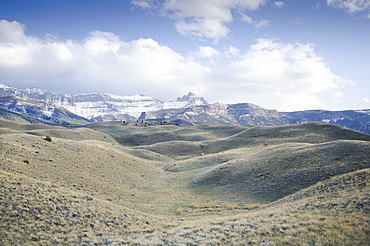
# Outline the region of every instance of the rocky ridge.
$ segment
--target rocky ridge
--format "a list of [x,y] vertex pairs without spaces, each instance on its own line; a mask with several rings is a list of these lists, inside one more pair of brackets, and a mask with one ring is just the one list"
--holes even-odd
[[220,125],[242,125],[269,126],[302,123],[318,121],[339,125],[370,134],[370,110],[346,110],[342,111],[314,110],[291,112],[279,112],[275,110],[266,109],[257,105],[250,103],[224,104],[220,103],[209,104],[205,99],[190,92],[182,97],[178,97],[175,101],[162,101],[145,95],[122,96],[106,93],[97,92],[82,94],[58,94],[35,88],[16,88],[0,84],[0,108],[10,111],[0,113],[5,117],[13,117],[16,111],[18,117],[22,118],[29,122],[39,122],[55,125],[62,125],[85,124],[89,122],[106,121],[164,121],[183,126],[203,124]]

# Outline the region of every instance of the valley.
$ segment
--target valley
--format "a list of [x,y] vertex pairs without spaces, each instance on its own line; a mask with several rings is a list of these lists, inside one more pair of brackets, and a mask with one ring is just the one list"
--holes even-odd
[[[53,245],[57,244],[80,245],[301,245],[365,245],[369,238],[370,225],[370,135],[339,126],[320,122],[277,126],[203,125],[180,127],[167,122],[139,121],[110,121],[98,122],[76,127],[53,126],[0,119],[1,203],[0,239],[1,245]],[[50,136],[52,141],[46,141],[45,136]]]

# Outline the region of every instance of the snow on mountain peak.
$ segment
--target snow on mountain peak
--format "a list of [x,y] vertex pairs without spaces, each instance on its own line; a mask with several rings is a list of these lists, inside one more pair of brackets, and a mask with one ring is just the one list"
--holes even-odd
[[207,105],[208,104],[206,100],[202,97],[197,97],[194,93],[190,92],[188,94],[183,96],[182,98],[178,97],[177,100],[178,102],[182,102],[186,101],[187,102],[187,106]]
[[0,89],[7,89],[12,87],[6,86],[8,85],[2,84],[0,82]]
[[177,108],[183,108],[191,106],[199,106],[208,104],[206,100],[202,97],[197,97],[194,93],[190,92],[182,97],[178,97],[176,101],[162,101],[148,96],[137,94],[129,96],[121,96],[116,94],[96,92],[76,94],[57,94],[46,91],[42,89],[34,88],[24,88],[22,89],[0,84],[0,96],[19,96],[26,98],[48,102],[49,105],[59,106],[63,107],[80,116],[90,119],[107,115],[126,115],[137,118],[144,112],[156,111],[164,109]]

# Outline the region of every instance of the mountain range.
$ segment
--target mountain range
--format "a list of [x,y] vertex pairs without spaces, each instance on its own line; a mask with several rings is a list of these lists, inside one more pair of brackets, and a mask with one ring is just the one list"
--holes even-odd
[[245,102],[234,104],[215,103],[210,104],[202,97],[197,96],[191,92],[173,101],[164,101],[143,95],[122,96],[106,93],[96,92],[80,94],[59,94],[36,88],[18,88],[0,84],[0,115],[4,118],[35,123],[43,123],[53,125],[81,125],[101,121],[147,121],[166,122],[182,126],[188,126],[201,124],[220,125],[238,125],[269,126],[302,123],[317,121],[339,125],[370,134],[370,109],[358,110],[331,111],[327,110],[311,110],[291,112],[281,112],[264,108],[254,104]]

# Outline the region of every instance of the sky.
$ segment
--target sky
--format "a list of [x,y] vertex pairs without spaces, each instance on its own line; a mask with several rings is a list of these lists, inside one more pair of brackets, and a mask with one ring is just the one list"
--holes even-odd
[[210,103],[237,103],[248,102],[270,109],[282,111],[292,111],[314,109],[342,110],[349,109],[370,109],[370,0],[161,0],[0,0],[0,83],[21,88],[35,87],[62,94],[90,93],[95,91],[127,96],[142,94],[166,101],[173,100],[190,92],[203,97]]

